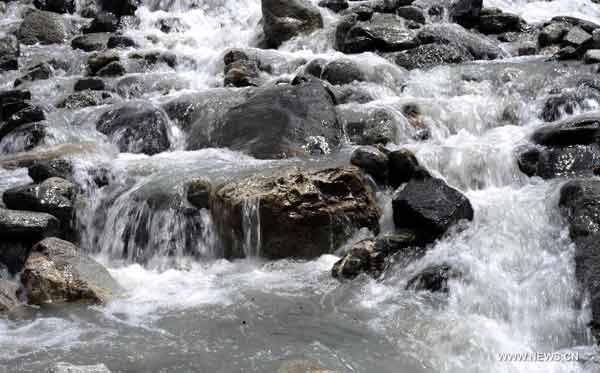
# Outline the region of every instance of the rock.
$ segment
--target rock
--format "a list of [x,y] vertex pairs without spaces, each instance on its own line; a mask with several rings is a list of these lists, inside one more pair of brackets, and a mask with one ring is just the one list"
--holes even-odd
[[83,29],[83,33],[113,33],[117,31],[119,27],[119,20],[114,14],[106,12],[101,12],[96,14],[89,26]]
[[541,118],[547,122],[554,122],[566,115],[572,115],[579,111],[586,111],[596,109],[597,105],[600,101],[600,88],[587,85],[584,81],[579,83],[572,89],[568,89],[556,94],[551,94],[545,101],[541,114]]
[[102,10],[115,14],[117,17],[128,16],[133,16],[135,13],[141,1],[137,0],[100,0],[100,3]]
[[594,23],[589,21],[574,17],[568,16],[558,16],[552,18],[550,22],[557,23],[564,23],[573,27],[578,27],[588,33],[593,33],[596,29],[600,28],[600,25]]
[[592,50],[587,50],[584,56],[584,62],[587,64],[591,64],[600,63],[600,49],[590,49]]
[[95,75],[101,77],[116,77],[121,76],[126,74],[126,70],[121,63],[117,61],[114,61],[109,63],[98,71],[97,71]]
[[195,207],[199,209],[208,209],[209,207],[211,193],[212,187],[209,181],[204,179],[193,179],[189,184],[187,188],[187,200]]
[[107,48],[113,49],[116,48],[124,48],[137,47],[137,43],[131,38],[123,35],[111,35],[108,40],[107,43]]
[[348,84],[357,81],[365,81],[365,75],[358,66],[358,64],[348,59],[339,59],[328,63],[324,66],[321,78],[334,85],[339,85]]
[[323,27],[323,21],[318,9],[305,0],[289,0],[285,1],[279,0],[261,0],[263,19],[263,29],[267,44],[273,48],[277,48],[284,42],[300,34],[307,34]]
[[73,203],[76,195],[76,189],[75,185],[68,181],[57,177],[52,177],[39,184],[34,184],[12,188],[5,191],[3,195],[3,201],[6,207],[10,209],[31,211],[48,213],[58,218],[65,224],[69,223],[73,217],[74,209]]
[[[50,214],[25,211],[9,210],[0,208],[0,233],[3,238],[21,240],[33,240],[58,234],[60,228],[60,224],[59,220]],[[0,260],[0,262],[7,264],[4,260]]]
[[529,176],[538,176],[546,179],[550,179],[556,177],[566,177],[591,176],[594,167],[600,164],[600,146],[597,144],[589,145],[577,145],[546,148],[545,147],[528,149],[518,155],[518,163],[521,170]]
[[108,65],[113,62],[119,62],[120,58],[117,53],[111,52],[104,52],[102,53],[94,54],[88,58],[87,63],[88,67],[88,71],[90,75],[96,75],[100,70]]
[[414,0],[375,0],[372,5],[374,12],[385,13],[395,13],[399,7],[410,5],[412,4]]
[[18,284],[14,282],[4,279],[0,278],[0,314],[10,311],[18,307],[20,303],[17,297]]
[[73,49],[79,49],[87,52],[103,50],[107,47],[107,43],[111,34],[109,33],[88,33],[77,37],[72,40],[71,45]]
[[570,30],[570,26],[565,23],[559,22],[557,23],[551,23],[543,28],[540,33],[538,37],[538,44],[541,48],[552,45],[561,43],[564,37]]
[[391,54],[390,57],[394,63],[409,70],[418,69],[426,69],[441,65],[450,64],[457,64],[470,61],[474,59],[470,52],[465,48],[459,45],[451,44],[446,44],[434,43],[432,44],[425,44],[409,50]]
[[45,115],[42,109],[36,106],[30,105],[32,104],[27,104],[24,108],[20,110],[6,119],[4,123],[0,123],[0,140],[19,127],[29,123],[39,122],[45,119]]
[[360,145],[374,145],[378,144],[385,145],[389,143],[395,143],[398,136],[398,122],[396,117],[388,110],[381,108],[376,108],[365,113],[359,112],[349,111],[342,116],[345,123],[346,132],[351,142]]
[[416,6],[402,6],[396,9],[396,14],[401,17],[405,19],[410,20],[422,24],[426,24],[426,18],[423,9]]
[[340,51],[346,53],[360,53],[370,51],[388,52],[405,50],[416,46],[414,39],[415,32],[406,27],[403,19],[393,14],[383,14],[375,13],[368,21],[359,21],[357,17],[352,18],[348,18],[339,24],[336,30],[335,48]]
[[49,134],[47,122],[38,122],[36,123],[29,123],[18,126],[8,133],[0,142],[0,148],[3,153],[15,153],[29,151],[42,144]]
[[5,71],[18,70],[19,66],[18,61],[20,54],[20,48],[18,40],[12,35],[7,35],[0,38],[0,72]]
[[136,60],[142,60],[145,64],[149,66],[154,65],[161,63],[165,64],[172,68],[174,68],[177,64],[177,56],[174,54],[169,52],[153,51],[148,52],[140,53],[137,52],[129,54],[129,58]]
[[435,265],[425,268],[424,270],[408,281],[406,288],[417,291],[426,291],[447,293],[449,290],[448,285],[448,281],[462,277],[461,272],[446,264],[442,264],[440,265]]
[[156,23],[156,27],[162,31],[160,32],[167,33],[175,33],[187,31],[190,27],[182,20],[176,17],[165,18],[159,19]]
[[71,162],[65,159],[55,159],[51,160],[43,160],[36,163],[28,168],[28,175],[33,179],[34,183],[41,183],[50,178],[61,178],[67,180],[72,180],[73,170],[73,166]]
[[356,149],[352,154],[350,162],[372,176],[379,182],[386,183],[388,178],[388,156],[376,147],[370,146],[363,146]]
[[500,13],[485,12],[485,9],[480,16],[479,22],[477,25],[477,29],[484,34],[498,34],[513,31],[517,32],[521,31],[522,27],[526,22],[516,14],[499,12]]
[[256,86],[260,85],[259,78],[259,70],[258,65],[256,62],[249,59],[239,59],[226,64],[224,72],[225,72],[224,85],[228,87],[241,87]]
[[600,181],[592,179],[569,181],[561,187],[559,206],[569,225],[569,230],[571,238],[575,244],[575,276],[589,295],[592,318],[590,325],[593,335],[597,338],[600,334],[600,276],[600,251],[597,244],[600,234]]
[[63,362],[59,362],[54,364],[49,368],[48,367],[47,373],[111,373],[109,369],[103,364],[89,365],[75,365],[68,363]]
[[94,78],[84,78],[77,81],[74,86],[74,90],[77,91],[92,90],[96,91],[100,91],[105,89],[105,85],[103,80],[102,79]]
[[490,60],[500,58],[504,56],[504,52],[496,45],[492,43],[489,39],[471,32],[456,24],[447,24],[441,23],[439,24],[433,24],[424,26],[417,34],[416,41],[419,45],[426,44],[442,44],[459,46],[466,49],[476,59]]
[[339,372],[327,369],[314,362],[306,360],[292,360],[284,363],[278,368],[277,373],[339,373]]
[[95,91],[85,90],[87,91],[76,92],[67,96],[56,104],[58,108],[77,109],[93,106],[101,105],[107,103],[107,100],[112,99],[113,95],[105,91]]
[[324,7],[329,9],[336,13],[338,13],[348,8],[349,6],[348,1],[346,0],[322,0],[318,3],[320,7]]
[[577,47],[582,45],[590,40],[591,40],[592,36],[579,27],[575,26],[563,37],[562,43],[568,45]]
[[406,148],[388,153],[389,162],[388,162],[389,184],[395,189],[408,182],[413,179],[423,180],[432,176],[430,174],[425,168],[421,166],[413,153]]
[[41,63],[26,70],[25,74],[19,78],[15,80],[14,87],[17,87],[26,82],[30,82],[38,80],[46,80],[54,75],[54,69],[47,63]]
[[123,291],[116,281],[111,277],[107,270],[91,258],[83,253],[74,245],[66,241],[54,237],[50,237],[43,240],[34,246],[25,264],[21,279],[23,285],[27,292],[28,304],[41,305],[51,303],[80,302],[104,303],[114,297],[121,295]]
[[121,152],[142,153],[149,155],[153,155],[170,149],[170,142],[168,132],[169,120],[166,114],[160,109],[146,102],[130,102],[114,108],[104,113],[99,119],[96,125],[98,131],[108,136],[111,142],[117,145]]
[[61,16],[55,13],[31,9],[26,13],[22,22],[17,32],[17,37],[21,43],[29,45],[38,43],[43,44],[62,44],[67,37],[67,31],[66,26]]
[[[211,210],[223,240],[223,251],[226,258],[242,257],[254,254],[270,259],[291,258],[314,258],[325,253],[331,253],[358,229],[364,227],[378,233],[380,211],[366,180],[357,168],[332,168],[318,171],[303,171],[296,169],[287,169],[276,172],[269,176],[251,176],[236,182],[232,182],[217,188]],[[249,227],[243,220],[250,219],[257,223]]]
[[472,220],[474,214],[473,209],[469,201],[463,194],[447,185],[443,180],[435,178],[427,178],[423,179],[412,179],[406,185],[395,192],[392,203],[393,209],[394,222],[397,229],[410,229],[425,240],[432,242],[444,235],[448,229],[461,220]]
[[479,22],[483,4],[483,0],[455,0],[452,4],[449,10],[449,16],[452,21],[457,23],[462,26],[468,28],[474,27]]
[[585,114],[563,120],[540,128],[533,133],[532,140],[536,144],[548,146],[560,146],[581,144],[585,145],[599,142],[600,134],[600,115],[596,114]]
[[76,8],[75,0],[34,0],[35,7],[41,10],[58,13],[74,13]]
[[192,150],[210,147],[226,147],[233,150],[242,151],[261,159],[282,158],[306,154],[327,154],[339,146],[342,136],[342,125],[338,122],[332,95],[319,80],[312,80],[296,85],[279,85],[262,89],[243,103],[228,110],[221,120],[211,126],[203,126],[192,142],[188,144],[188,149]]

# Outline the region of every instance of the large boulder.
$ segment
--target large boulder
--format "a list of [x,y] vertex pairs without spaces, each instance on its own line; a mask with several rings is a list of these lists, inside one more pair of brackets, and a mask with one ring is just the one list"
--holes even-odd
[[339,85],[348,84],[357,81],[365,81],[365,75],[356,62],[348,59],[339,59],[328,63],[324,67],[320,77],[324,80],[334,85]]
[[76,8],[76,0],[34,0],[35,7],[41,10],[58,13],[74,13]]
[[360,168],[370,175],[379,182],[386,183],[388,179],[388,156],[379,148],[372,146],[363,146],[358,148],[352,153],[351,160],[351,164],[352,164]]
[[396,191],[392,201],[394,222],[397,229],[411,229],[424,241],[431,242],[441,237],[450,228],[461,220],[472,220],[474,213],[470,201],[459,191],[449,186],[441,179],[429,177],[429,178],[410,180],[407,184]]
[[30,9],[25,15],[23,20],[17,32],[17,38],[23,43],[28,45],[37,43],[44,44],[56,44],[63,43],[67,37],[67,27],[63,19],[59,14],[51,12]]
[[169,120],[166,114],[160,109],[147,102],[134,102],[121,105],[106,112],[100,117],[96,125],[98,131],[108,136],[111,142],[117,145],[121,152],[142,153],[152,155],[168,150],[170,146],[169,133]]
[[333,252],[357,230],[363,227],[378,232],[380,211],[374,198],[373,193],[364,177],[358,169],[349,167],[325,169],[318,171],[304,171],[296,169],[280,170],[268,177],[260,176],[253,176],[221,186],[216,189],[211,209],[222,239],[224,257],[230,258],[256,255],[270,259],[291,258],[314,258],[320,255]]
[[280,85],[262,89],[243,103],[228,110],[223,118],[214,123],[205,123],[194,136],[193,142],[188,143],[188,149],[197,149],[211,147],[226,147],[233,150],[243,151],[258,158],[268,159],[281,158],[306,154],[322,154],[331,152],[339,145],[342,138],[342,127],[337,118],[334,100],[330,92],[320,81],[314,79],[295,85]]
[[266,41],[269,46],[275,48],[279,47],[283,42],[288,40],[301,33],[306,34],[323,27],[323,21],[319,10],[306,0],[262,0],[263,26]]
[[15,36],[11,35],[7,35],[0,38],[0,72],[4,71],[17,70],[19,69],[18,59],[20,55],[20,48],[19,43]]
[[52,177],[43,181],[39,184],[34,184],[12,188],[5,191],[3,195],[3,201],[6,206],[11,209],[31,211],[48,213],[60,219],[62,222],[67,223],[71,221],[74,211],[73,203],[76,195],[76,186],[67,180],[56,177]]
[[28,303],[36,305],[42,305],[50,303],[79,302],[104,303],[112,298],[122,295],[123,290],[120,286],[110,275],[106,269],[90,257],[80,251],[76,246],[69,242],[54,237],[50,237],[43,240],[34,246],[25,264],[21,277],[21,281],[27,293]]
[[509,32],[520,32],[525,22],[522,18],[515,14],[509,13],[505,13],[498,9],[490,8],[482,10],[477,28],[479,31],[485,34],[499,34]]
[[369,51],[373,51],[388,52],[406,50],[416,46],[414,39],[416,32],[405,25],[405,20],[393,14],[385,14],[375,13],[369,20],[361,21],[354,13],[348,16],[337,26],[335,44],[336,49],[345,53],[359,53]]

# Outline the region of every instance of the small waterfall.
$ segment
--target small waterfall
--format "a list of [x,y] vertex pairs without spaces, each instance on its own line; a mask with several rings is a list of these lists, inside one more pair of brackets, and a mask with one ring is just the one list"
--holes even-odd
[[243,201],[242,214],[242,219],[243,217],[242,225],[244,241],[243,244],[243,251],[246,257],[251,258],[259,257],[261,250],[261,235],[262,229],[260,219],[260,198],[251,198]]

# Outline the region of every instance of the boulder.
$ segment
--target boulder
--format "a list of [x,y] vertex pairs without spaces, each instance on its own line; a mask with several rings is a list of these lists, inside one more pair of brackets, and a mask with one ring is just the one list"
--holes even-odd
[[6,136],[13,131],[24,125],[31,123],[39,122],[44,120],[45,116],[44,112],[41,108],[27,103],[25,107],[19,110],[6,119],[2,124],[0,121],[0,140]]
[[18,286],[16,283],[2,278],[0,276],[0,314],[10,311],[18,307],[20,303],[17,296]]
[[448,285],[448,281],[454,279],[458,279],[462,277],[462,273],[448,264],[442,264],[438,265],[433,265],[426,268],[408,281],[406,288],[417,291],[426,291],[447,293],[449,290]]
[[337,119],[334,100],[330,92],[320,81],[313,79],[296,85],[279,85],[262,89],[243,103],[228,110],[221,119],[209,126],[202,126],[188,145],[188,149],[192,150],[210,147],[226,147],[233,150],[243,151],[255,157],[264,159],[281,158],[306,154],[326,154],[338,147],[342,138],[342,127]]
[[424,44],[408,50],[394,53],[388,55],[391,60],[396,64],[408,70],[419,69],[426,69],[441,65],[450,64],[457,64],[470,61],[474,59],[472,55],[467,49],[460,45],[450,44],[433,43],[431,44]]
[[374,0],[372,4],[373,11],[381,13],[395,13],[399,7],[410,5],[415,1],[413,0]]
[[258,86],[260,85],[259,74],[259,67],[257,61],[252,60],[244,54],[234,57],[232,57],[230,53],[225,56],[225,66],[224,71],[225,75],[224,80],[224,85],[227,87],[239,87]]
[[108,39],[107,44],[107,48],[113,49],[116,48],[124,48],[137,47],[137,43],[131,38],[127,36],[121,35],[111,35]]
[[340,51],[346,53],[360,53],[370,51],[388,52],[405,50],[416,46],[414,38],[416,33],[407,27],[403,19],[393,14],[384,14],[376,13],[368,20],[364,21],[360,21],[356,15],[347,16],[337,27],[336,31],[335,48]]
[[12,35],[7,35],[0,38],[0,72],[14,70],[18,70],[19,66],[18,59],[20,55],[20,48],[19,43],[16,37]]
[[491,60],[501,58],[505,55],[501,49],[489,39],[485,37],[469,31],[456,24],[442,23],[424,26],[418,33],[416,37],[416,41],[419,45],[426,44],[442,44],[459,46],[466,49],[476,59]]
[[188,184],[187,189],[187,200],[195,207],[201,209],[207,209],[209,208],[211,192],[212,192],[212,187],[209,181],[205,179],[199,178],[193,180]]
[[324,7],[329,9],[336,13],[340,12],[346,9],[350,6],[349,5],[347,0],[322,0],[318,3],[320,7]]
[[117,17],[128,16],[133,16],[141,2],[140,0],[100,0],[100,5],[102,10],[115,14]]
[[388,153],[388,164],[389,184],[395,189],[408,182],[413,179],[423,180],[431,177],[430,173],[422,166],[420,164],[414,154],[409,150],[405,149],[401,149]]
[[61,178],[67,180],[72,180],[73,171],[73,166],[71,162],[65,159],[54,159],[52,160],[42,160],[37,162],[28,168],[28,174],[35,183],[41,183],[50,178]]
[[67,37],[67,28],[62,17],[58,14],[52,12],[42,11],[34,9],[29,9],[25,15],[16,35],[20,42],[29,45],[38,43],[43,44],[59,44],[64,42]]
[[104,113],[99,119],[96,125],[98,131],[108,136],[111,142],[117,145],[121,152],[142,153],[149,155],[153,155],[170,149],[169,130],[169,120],[166,114],[160,109],[147,102],[130,102],[113,108]]
[[580,144],[585,145],[600,142],[600,115],[597,113],[591,113],[568,118],[540,128],[535,131],[532,136],[532,141],[537,144],[547,146],[563,146]]
[[340,112],[340,116],[345,125],[347,135],[352,143],[360,145],[373,145],[378,144],[385,145],[389,143],[395,143],[398,137],[398,119],[388,110],[381,108],[376,108],[372,110],[357,112],[350,108]]
[[563,38],[562,42],[564,45],[577,47],[582,45],[592,39],[592,35],[591,35],[579,27],[575,27],[571,28]]
[[452,21],[457,23],[462,26],[468,28],[474,27],[475,25],[479,23],[482,9],[483,5],[483,0],[453,0],[450,7],[449,12],[449,16]]
[[255,255],[271,259],[292,258],[314,258],[326,253],[331,253],[360,228],[367,228],[378,233],[380,212],[371,189],[358,169],[349,167],[327,169],[316,171],[304,171],[296,169],[286,169],[275,172],[269,176],[251,176],[238,181],[226,184],[217,188],[211,210],[221,236],[224,257],[231,258]]
[[92,21],[87,27],[83,29],[83,33],[113,33],[117,31],[119,27],[119,20],[114,14],[106,12],[97,13]]
[[277,48],[284,42],[300,34],[307,34],[323,27],[323,21],[319,10],[312,5],[306,0],[261,0],[263,19],[263,29],[266,41],[269,46],[273,48]]
[[393,196],[393,211],[394,223],[397,229],[410,229],[425,241],[432,242],[444,235],[446,231],[461,220],[472,220],[474,213],[470,202],[462,193],[446,184],[443,180],[431,177],[423,179],[412,179],[405,186],[398,189]]
[[119,55],[113,52],[104,52],[100,53],[94,54],[88,58],[87,63],[87,70],[90,75],[96,75],[100,70],[108,65],[113,62],[118,62],[120,59]]
[[17,87],[26,82],[31,82],[39,80],[46,80],[50,78],[54,75],[54,70],[50,64],[43,62],[27,69],[24,75],[15,80],[14,87]]
[[377,181],[381,183],[386,183],[388,179],[388,157],[386,154],[376,147],[370,146],[363,146],[358,148],[352,153],[351,160],[351,164],[352,164],[360,168],[372,176]]
[[114,61],[109,63],[98,71],[97,71],[95,75],[101,77],[116,77],[125,75],[127,71],[126,70],[124,66],[119,62],[118,61]]
[[73,49],[79,49],[87,52],[96,51],[102,50],[106,48],[108,41],[111,36],[111,33],[89,33],[82,35],[75,38],[70,42]]
[[543,27],[538,36],[538,44],[541,48],[557,44],[561,44],[564,37],[570,30],[571,26],[566,23],[562,22],[553,22]]
[[75,0],[34,0],[35,7],[41,10],[58,13],[74,13],[76,9],[76,5]]
[[408,6],[402,6],[396,9],[396,14],[402,18],[416,22],[420,24],[426,24],[426,17],[423,9],[416,6]]
[[522,172],[530,176],[538,176],[546,179],[550,179],[556,177],[566,177],[591,176],[594,168],[600,163],[600,146],[596,144],[588,145],[577,145],[553,147],[544,147],[527,149],[518,155],[518,164]]
[[366,80],[365,75],[356,62],[348,59],[340,59],[327,63],[324,67],[321,76],[322,79],[334,85],[339,85],[348,84],[356,81],[360,82]]
[[479,22],[477,25],[477,29],[484,34],[499,34],[509,32],[520,32],[525,22],[522,18],[515,14],[509,13],[491,11],[484,9],[480,16]]
[[80,79],[75,83],[74,87],[74,91],[80,91],[89,90],[100,91],[105,89],[106,88],[103,80],[102,79],[94,78],[82,78],[84,79]]
[[123,293],[122,289],[110,275],[106,269],[90,257],[80,251],[76,246],[69,242],[54,237],[50,237],[43,240],[34,246],[25,264],[21,277],[21,281],[27,293],[28,303],[36,305],[42,305],[52,303],[80,302],[103,303]]

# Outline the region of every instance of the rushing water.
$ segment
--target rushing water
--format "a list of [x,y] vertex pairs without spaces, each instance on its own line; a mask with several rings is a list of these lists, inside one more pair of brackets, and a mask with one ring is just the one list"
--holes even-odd
[[[352,56],[370,76],[369,82],[358,84],[377,100],[347,109],[366,111],[383,107],[398,115],[400,129],[399,147],[409,147],[430,170],[464,192],[473,204],[476,219],[461,231],[436,244],[424,258],[377,281],[365,277],[343,284],[331,278],[330,270],[337,257],[329,254],[312,261],[216,260],[212,218],[204,212],[189,213],[172,199],[182,195],[184,182],[199,175],[216,181],[293,165],[347,164],[351,147],[334,157],[318,160],[263,161],[223,149],[184,151],[176,125],[171,129],[172,151],[154,156],[119,154],[93,128],[101,109],[57,110],[49,118],[52,134],[46,145],[95,142],[95,150],[76,157],[78,176],[87,188],[87,201],[78,211],[82,247],[97,256],[129,294],[105,306],[44,309],[11,320],[0,320],[0,366],[10,371],[42,371],[50,362],[63,361],[78,364],[104,363],[115,372],[275,372],[284,361],[301,358],[338,372],[582,372],[594,369],[590,364],[563,362],[513,363],[499,362],[499,353],[579,351],[581,360],[594,350],[585,327],[589,311],[576,305],[581,298],[574,279],[573,248],[557,209],[558,190],[562,182],[525,177],[516,166],[515,152],[539,124],[540,93],[584,68],[559,65],[534,56],[405,73],[374,54]],[[175,51],[182,62],[175,71],[161,67],[144,75],[149,87],[137,95],[156,103],[219,85],[223,78],[222,53],[229,47],[247,47],[256,41],[260,13],[260,0],[147,0],[137,13],[142,25],[127,31],[145,49]],[[263,52],[274,67],[272,79],[293,74],[300,58],[339,58],[331,46],[336,16],[322,8],[326,27],[314,34],[287,42],[277,51]],[[517,13],[533,23],[559,15],[572,15],[600,23],[600,7],[589,0],[526,1],[522,0],[487,0],[483,3]],[[27,61],[46,54],[74,60],[69,72],[34,84],[34,97],[49,105],[83,73],[84,54],[62,47],[35,46],[23,48]],[[462,281],[451,282],[449,297],[403,290],[408,278],[431,263],[451,263],[467,275]],[[419,102],[433,138],[425,142],[414,142],[399,109],[407,102]],[[253,257],[260,252],[260,233],[256,202],[244,205],[244,251]],[[167,15],[181,17],[191,28],[186,32],[162,35],[153,24]],[[118,186],[94,189],[87,170],[109,167]],[[0,171],[0,190],[30,181],[25,170]],[[386,214],[381,221],[384,230],[391,229],[390,191],[382,191],[378,197]],[[0,28],[7,29],[18,20],[19,6],[10,2]],[[0,74],[0,87],[9,88],[17,73]],[[513,120],[501,120],[508,107],[514,113]],[[142,245],[135,239],[141,234],[150,238]],[[145,37],[160,34],[154,45]]]

